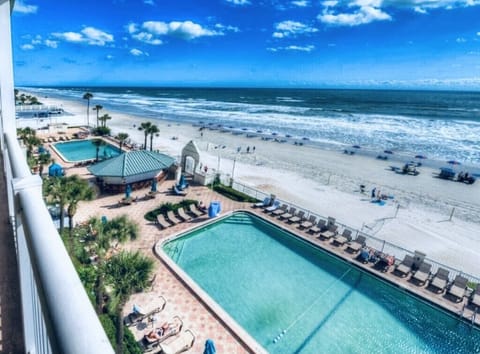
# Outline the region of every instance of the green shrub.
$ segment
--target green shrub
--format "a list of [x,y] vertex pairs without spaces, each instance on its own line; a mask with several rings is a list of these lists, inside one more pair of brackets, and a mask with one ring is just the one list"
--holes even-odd
[[97,127],[93,130],[93,134],[97,136],[106,136],[110,135],[111,129],[108,127]]
[[[99,316],[100,321],[113,348],[115,348],[116,344],[116,316],[109,314],[103,314]],[[142,351],[139,345],[136,341],[133,335],[128,327],[124,326],[124,338],[123,336],[124,351],[122,351],[126,354],[142,354]]]
[[258,200],[256,199],[251,197],[230,187],[220,184],[216,184],[213,186],[213,190],[222,195],[226,197],[235,201],[244,202],[255,202]]

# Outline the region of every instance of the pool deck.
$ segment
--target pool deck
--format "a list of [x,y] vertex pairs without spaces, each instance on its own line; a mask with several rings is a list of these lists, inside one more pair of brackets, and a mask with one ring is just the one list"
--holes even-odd
[[[167,302],[165,309],[154,318],[155,322],[144,322],[130,328],[136,339],[140,340],[151,328],[158,327],[164,322],[177,315],[184,321],[183,329],[190,329],[195,333],[196,341],[190,352],[195,353],[203,352],[206,339],[213,339],[219,353],[256,353],[248,339],[241,339],[241,333],[231,329],[229,321],[223,315],[212,312],[207,300],[203,300],[196,294],[155,253],[161,253],[154,249],[160,247],[162,242],[178,234],[211,221],[206,215],[189,222],[184,222],[163,230],[156,224],[145,220],[145,213],[166,202],[178,202],[184,199],[192,199],[202,201],[207,205],[212,201],[220,201],[222,208],[222,215],[238,210],[247,210],[291,232],[308,242],[319,247],[372,274],[450,311],[458,316],[468,302],[466,296],[458,303],[452,301],[445,293],[437,294],[425,286],[419,286],[412,282],[409,277],[401,278],[394,273],[392,266],[388,272],[377,271],[371,263],[364,264],[356,260],[356,255],[346,251],[346,246],[335,246],[331,241],[323,241],[298,228],[297,224],[288,224],[264,213],[259,209],[251,208],[251,203],[239,203],[228,199],[202,186],[191,186],[186,197],[170,195],[167,191],[173,185],[173,181],[166,181],[159,186],[159,192],[154,199],[142,198],[148,193],[147,189],[132,192],[132,197],[138,196],[139,201],[119,208],[118,203],[123,195],[102,196],[94,201],[81,203],[74,220],[78,223],[86,220],[92,216],[105,216],[109,219],[116,216],[125,214],[139,223],[141,238],[120,246],[126,250],[138,250],[156,260],[154,277],[150,288],[145,292],[133,295],[124,308],[125,316],[130,312],[134,304],[138,304],[147,311],[156,307],[162,302],[162,296]],[[85,169],[72,166],[66,169],[67,174],[78,174],[86,178],[92,178]],[[463,316],[468,319],[472,318],[473,310],[466,305]],[[476,323],[480,326],[480,314],[476,319]],[[167,342],[174,339],[170,337]]]

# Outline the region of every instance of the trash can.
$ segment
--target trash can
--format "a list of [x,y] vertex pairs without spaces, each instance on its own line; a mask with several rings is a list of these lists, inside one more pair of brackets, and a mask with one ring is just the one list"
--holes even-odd
[[212,201],[209,206],[208,210],[208,214],[210,218],[216,217],[221,211],[221,205],[219,201]]

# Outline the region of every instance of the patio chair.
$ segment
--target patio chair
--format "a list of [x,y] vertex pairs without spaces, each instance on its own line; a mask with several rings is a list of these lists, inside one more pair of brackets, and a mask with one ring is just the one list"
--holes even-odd
[[173,212],[174,211],[171,210],[167,211],[167,217],[169,221],[175,225],[180,223],[184,220],[179,219]]
[[421,263],[417,271],[413,274],[412,279],[416,280],[420,285],[424,285],[428,279],[431,273],[431,271],[432,265],[428,263],[424,262],[422,263]]
[[283,212],[280,216],[279,214],[279,220],[286,220],[292,217],[293,217],[296,212],[296,208],[294,207],[290,207],[290,209],[284,213]]
[[186,351],[192,347],[195,341],[195,335],[191,330],[187,329],[186,331],[180,333],[175,339],[168,343],[160,343],[160,349],[161,349],[160,353],[165,354],[175,354],[180,353]]
[[270,213],[274,211],[279,208],[280,204],[280,202],[276,200],[275,200],[271,206],[264,208],[264,212],[266,213]]
[[348,251],[354,253],[356,253],[366,245],[366,237],[362,235],[359,235],[357,238],[350,243],[349,244],[346,249]]
[[407,254],[402,261],[402,262],[395,267],[395,272],[397,272],[401,277],[405,277],[412,271],[412,267],[414,262],[414,257],[408,254]]
[[350,242],[352,239],[352,235],[351,237],[352,231],[348,229],[344,229],[341,235],[336,235],[334,238],[332,243],[337,246],[342,246],[348,242]]
[[468,279],[460,275],[457,275],[454,280],[447,292],[447,293],[453,297],[456,302],[460,302],[463,298],[464,297],[468,281]]
[[171,337],[180,333],[183,327],[183,321],[178,316],[174,316],[170,321],[164,323],[161,327],[151,331],[147,334],[144,335],[140,343],[142,348],[145,352],[150,351],[154,349],[159,346],[162,342]]
[[186,214],[185,209],[184,211],[183,207],[180,207],[177,211],[177,212],[179,216],[179,217],[183,219],[183,221],[189,221],[193,218],[190,215]]
[[190,212],[196,216],[197,217],[204,215],[207,212],[206,209],[202,209],[198,208],[196,204],[190,204]]
[[172,188],[172,193],[173,195],[182,196],[186,196],[188,192],[185,190],[179,190],[175,184]]
[[317,224],[311,227],[308,231],[311,234],[316,234],[326,230],[326,222],[324,219],[320,219],[317,223]]
[[475,306],[480,308],[480,284],[479,282],[476,286],[475,290],[472,293],[469,300],[469,303]]
[[437,290],[436,292],[439,293],[443,292],[447,286],[449,279],[449,271],[443,268],[439,268],[434,276],[430,282],[429,286],[430,286]]
[[303,221],[304,219],[305,212],[303,211],[298,211],[295,215],[288,219],[288,223],[291,224],[293,224],[298,223]]
[[271,198],[272,197],[266,197],[262,202],[258,202],[253,204],[252,207],[255,208],[262,208],[270,206],[272,201]]
[[301,223],[300,222],[299,228],[304,230],[309,228],[313,226],[316,222],[316,217],[314,215],[310,215],[310,217],[306,220]]
[[159,306],[149,311],[145,311],[144,309],[134,303],[133,307],[132,312],[127,315],[124,319],[124,324],[128,327],[136,324],[141,322],[145,319],[150,317],[160,312],[164,309],[166,305],[166,301],[164,297],[160,296],[161,302]]
[[158,214],[157,216],[157,220],[158,226],[159,224],[162,229],[165,229],[173,225],[168,221],[166,219],[164,214]]
[[276,217],[282,215],[286,213],[289,205],[283,204],[282,205],[271,213],[272,216]]
[[320,232],[319,238],[326,240],[330,239],[336,235],[337,234],[338,226],[339,225],[331,224],[330,225],[327,229],[327,230]]

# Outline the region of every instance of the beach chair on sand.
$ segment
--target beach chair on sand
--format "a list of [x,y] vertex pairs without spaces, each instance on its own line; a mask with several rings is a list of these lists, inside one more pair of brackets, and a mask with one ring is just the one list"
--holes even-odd
[[300,222],[299,228],[304,230],[309,228],[313,226],[316,222],[316,217],[314,215],[310,215],[310,217],[306,220],[301,223]]
[[186,331],[182,332],[173,340],[167,343],[160,343],[160,347],[161,351],[158,353],[167,354],[174,354],[181,353],[190,349],[193,345],[195,341],[195,335],[191,330],[187,329]]
[[468,279],[460,275],[457,275],[454,280],[447,292],[452,297],[453,297],[456,302],[460,302],[465,294],[466,289],[468,281]]
[[280,207],[273,211],[270,215],[272,215],[274,217],[278,217],[286,213],[288,208],[288,205],[284,204],[283,203]]
[[189,221],[193,218],[190,215],[186,214],[185,209],[184,211],[183,207],[180,207],[177,211],[178,214],[180,218],[181,218],[185,221]]
[[336,235],[333,240],[332,244],[336,245],[337,246],[342,246],[348,242],[350,242],[352,239],[352,235],[351,237],[352,231],[348,229],[344,229],[341,235]]
[[414,257],[411,257],[413,256],[406,254],[402,262],[395,267],[395,272],[399,274],[401,277],[405,277],[412,271],[412,267],[414,262]]
[[430,275],[432,266],[431,264],[424,262],[422,262],[419,267],[417,271],[413,274],[412,279],[417,281],[420,285],[424,285],[427,281]]
[[171,337],[180,333],[183,327],[183,321],[177,315],[169,321],[163,324],[162,327],[152,330],[147,334],[145,334],[140,343],[142,348],[145,352],[150,351],[158,347],[162,342]]
[[326,221],[322,219],[321,219],[317,222],[318,223],[310,228],[309,227],[308,233],[312,234],[316,234],[326,230]]
[[161,302],[159,306],[149,311],[145,311],[144,309],[134,303],[133,307],[132,312],[127,315],[124,319],[125,326],[132,326],[143,321],[143,320],[152,316],[160,312],[164,309],[166,305],[166,301],[164,297],[160,296]]
[[165,229],[173,225],[165,219],[165,215],[163,214],[158,214],[157,217],[157,222],[161,227],[161,228]]
[[474,306],[480,308],[480,283],[478,283],[475,289],[472,293],[469,300],[469,303]]
[[357,253],[360,249],[366,245],[366,237],[362,235],[360,235],[347,246],[346,250],[353,253]]
[[170,211],[167,211],[167,217],[170,222],[174,224],[174,225],[182,222],[183,220],[180,219],[176,217],[172,210],[168,210]]
[[295,215],[288,219],[288,223],[291,224],[293,224],[298,223],[303,221],[304,219],[305,212],[303,211],[298,211]]
[[435,289],[437,293],[440,293],[444,291],[447,286],[449,279],[449,271],[443,268],[439,268],[436,273],[431,280],[429,286]]

